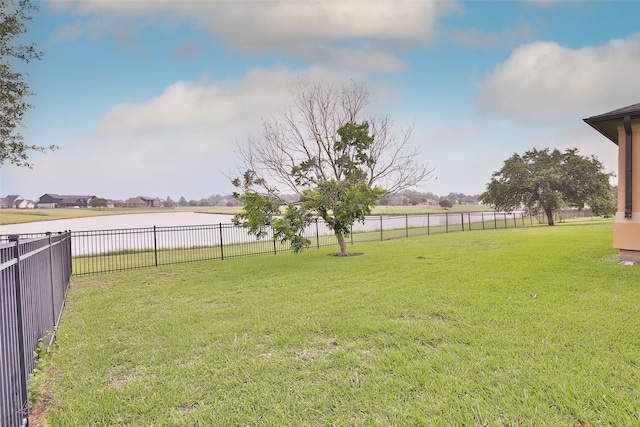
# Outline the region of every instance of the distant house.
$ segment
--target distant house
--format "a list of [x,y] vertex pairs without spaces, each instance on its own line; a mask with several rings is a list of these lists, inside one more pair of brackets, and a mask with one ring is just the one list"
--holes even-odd
[[72,207],[85,208],[90,206],[91,199],[96,196],[88,195],[62,195],[47,193],[39,198],[36,204],[36,207],[41,208],[67,208]]
[[125,201],[125,207],[135,207],[139,208],[150,207],[161,207],[161,202],[159,198],[154,198],[142,196],[137,197],[130,198]]
[[8,196],[0,199],[0,207],[5,208],[25,209],[30,208],[34,208],[34,202],[27,200],[22,197],[18,195],[8,195]]

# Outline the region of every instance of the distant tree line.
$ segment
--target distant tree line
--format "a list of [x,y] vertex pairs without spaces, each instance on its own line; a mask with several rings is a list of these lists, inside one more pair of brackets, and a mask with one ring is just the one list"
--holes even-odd
[[475,205],[479,204],[479,195],[467,195],[463,193],[458,193],[452,192],[447,195],[440,196],[430,192],[424,193],[413,190],[407,190],[394,194],[385,196],[377,203],[382,206],[396,206],[419,205],[424,205],[450,207],[457,205]]
[[169,196],[161,202],[164,207],[228,207],[241,206],[240,202],[231,195],[214,194],[206,198],[202,198],[198,200],[187,200],[183,195],[176,201]]
[[[479,195],[467,195],[463,193],[458,193],[452,192],[447,195],[440,196],[430,192],[424,193],[412,190],[407,190],[391,195],[386,195],[379,200],[378,205],[385,206],[399,206],[422,205],[449,207],[459,205],[475,205],[479,204],[478,199]],[[206,198],[188,200],[182,195],[177,201],[169,196],[161,202],[164,207],[238,207],[243,206],[241,202],[229,194],[215,194]],[[290,201],[296,201],[296,197],[292,195],[283,196]],[[450,202],[451,206],[446,203]]]

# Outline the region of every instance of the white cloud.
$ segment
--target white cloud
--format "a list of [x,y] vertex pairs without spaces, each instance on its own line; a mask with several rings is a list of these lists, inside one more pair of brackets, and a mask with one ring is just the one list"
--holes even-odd
[[588,117],[638,102],[640,94],[640,81],[637,77],[637,71],[640,67],[640,34],[623,39],[612,40],[603,46],[572,49],[561,46],[554,42],[538,42],[518,47],[505,62],[498,65],[482,84],[478,96],[477,105],[480,112],[497,114],[518,119],[533,121]]
[[69,41],[78,39],[85,31],[82,23],[80,20],[76,20],[73,24],[68,24],[61,27],[57,30],[56,34],[56,38],[61,41]]
[[[54,11],[71,10],[80,15],[95,16],[106,13],[124,16],[146,15],[167,12],[198,21],[201,26],[238,44],[252,42],[263,46],[291,42],[301,38],[308,39],[341,40],[361,37],[385,40],[425,40],[431,36],[439,8],[449,10],[456,4],[442,5],[432,1],[382,1],[376,0],[308,1],[247,1],[237,0],[232,2],[176,1],[137,1],[133,2],[81,0],[77,1],[55,1],[50,4]],[[246,45],[247,50],[256,47]]]
[[230,47],[246,53],[261,55],[275,53],[361,70],[396,71],[404,69],[405,64],[392,53],[405,46],[428,43],[433,40],[435,23],[439,16],[455,7],[455,2],[354,0],[334,1],[227,1],[221,2],[181,1],[59,1],[51,3],[54,11],[70,10],[88,21],[60,29],[58,37],[63,40],[78,36],[83,32],[95,37],[105,37],[105,22],[109,22],[113,35],[124,31],[129,38],[134,31],[130,26],[133,17],[144,18],[144,24],[175,25],[179,21],[191,22],[220,38]]
[[[339,41],[361,38],[390,41],[424,41],[431,37],[437,11],[435,2],[401,1],[397,2],[377,1],[347,1],[336,2],[301,1],[297,2],[236,2],[232,5],[228,3],[220,10],[220,16],[205,14],[198,16],[199,23],[214,33],[224,36],[232,45],[249,50],[270,50],[286,44],[307,43],[319,40],[328,41]],[[182,8],[183,13],[191,13],[187,8]]]
[[199,199],[216,193],[233,191],[225,174],[233,173],[237,159],[235,151],[237,143],[260,133],[263,119],[267,119],[281,111],[291,103],[291,92],[300,76],[307,76],[313,81],[350,81],[346,76],[323,68],[313,68],[299,71],[284,69],[275,70],[253,69],[241,78],[224,81],[180,81],[172,84],[155,97],[139,103],[124,103],[114,106],[101,118],[93,131],[72,141],[64,141],[62,150],[50,154],[33,156],[34,170],[19,168],[2,168],[2,180],[9,188],[18,187],[25,197],[36,198],[47,192],[93,194],[110,198],[125,198],[137,195],[181,197]]
[[506,28],[499,32],[489,32],[476,28],[457,29],[445,32],[443,37],[451,42],[473,48],[513,47],[520,43],[531,40],[538,31],[537,28],[527,23],[523,23],[515,27]]

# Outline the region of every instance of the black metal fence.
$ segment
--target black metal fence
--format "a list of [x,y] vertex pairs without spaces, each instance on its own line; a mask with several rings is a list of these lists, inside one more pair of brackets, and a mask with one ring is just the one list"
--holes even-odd
[[38,347],[38,342],[52,333],[58,325],[61,316],[72,271],[71,250],[71,232],[51,234],[40,238],[19,239],[17,235],[0,245],[0,272],[1,276],[0,301],[0,427],[28,426],[28,401],[27,378],[34,368],[34,353]]
[[[213,225],[151,227],[127,229],[72,231],[73,275],[78,276],[164,265],[280,253],[290,251],[290,245],[275,241],[272,231],[260,240],[248,234],[244,228],[227,222]],[[364,223],[355,223],[349,238],[350,244],[453,232],[523,227],[547,222],[544,215],[529,215],[524,212],[469,212],[459,213],[448,212],[444,213],[367,216]],[[304,235],[311,241],[311,249],[337,245],[333,233],[322,220],[318,219],[305,230]],[[557,213],[556,222],[579,217],[592,217],[590,211],[565,211]],[[34,237],[38,235],[32,234],[21,237]],[[0,235],[0,241],[6,237]]]
[[[211,260],[222,260],[232,258],[289,252],[290,246],[274,240],[272,231],[260,240],[246,233],[246,229],[229,223],[222,223],[214,225],[153,227],[126,229],[72,231],[73,274],[77,276],[164,265]],[[349,238],[350,244],[451,232],[521,227],[535,222],[533,218],[521,212],[512,213],[496,212],[477,212],[367,216],[364,223],[355,223]],[[305,229],[304,235],[311,241],[311,249],[337,245],[333,233],[320,218]],[[37,237],[36,233],[21,237]],[[1,241],[6,236],[0,236]]]

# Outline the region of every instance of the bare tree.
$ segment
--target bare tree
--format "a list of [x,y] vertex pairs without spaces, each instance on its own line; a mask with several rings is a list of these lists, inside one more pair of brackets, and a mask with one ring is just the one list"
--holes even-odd
[[[281,240],[291,240],[294,250],[300,250],[307,242],[300,238],[302,230],[311,214],[321,216],[335,233],[343,255],[348,255],[344,239],[355,220],[363,221],[379,197],[412,187],[429,179],[434,169],[418,162],[419,150],[409,144],[413,127],[396,130],[394,121],[385,115],[369,115],[366,111],[369,104],[369,92],[364,84],[355,81],[350,84],[315,83],[300,78],[292,94],[292,105],[273,119],[264,121],[262,134],[256,139],[250,139],[238,149],[241,162],[239,169],[245,171],[244,180],[237,179],[232,182],[245,193],[235,195],[245,203],[245,210],[234,219],[249,228],[250,232],[261,235],[267,226],[283,226],[282,221],[278,222],[279,206],[284,204],[298,220],[287,219],[286,213],[280,219],[293,224],[300,229],[275,230]],[[300,200],[296,205],[286,201],[281,195],[296,194]],[[256,215],[256,203],[261,206]]]

